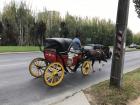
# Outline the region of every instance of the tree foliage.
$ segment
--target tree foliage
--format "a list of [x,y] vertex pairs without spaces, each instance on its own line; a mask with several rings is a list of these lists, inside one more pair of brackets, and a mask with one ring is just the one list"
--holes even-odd
[[68,29],[65,22],[61,22],[60,25],[59,32],[60,30],[60,37],[62,37],[67,38],[69,33]]
[[0,35],[3,31],[3,26],[1,20],[0,23]]
[[[43,11],[35,15],[34,14],[24,2],[19,3],[21,4],[16,4],[15,2],[11,2],[11,3],[7,5],[3,8],[3,12],[0,15],[1,19],[0,26],[0,30],[2,33],[2,40],[3,38],[2,44],[5,45],[37,45],[37,39],[41,38],[41,42],[44,38],[51,37],[65,37],[72,38],[76,35],[75,34],[76,31],[80,32],[81,38],[81,40],[83,44],[90,43],[98,43],[106,45],[113,45],[115,33],[115,24],[110,20],[101,19],[97,18],[91,18],[89,19],[88,17],[82,18],[77,16],[73,16],[68,13],[66,14],[64,18],[61,17],[59,12],[55,11],[49,11],[46,9]],[[132,32],[129,28],[127,31],[127,37],[126,41],[127,45],[131,43],[132,41]]]
[[133,38],[133,42],[140,45],[140,33],[138,33],[134,35]]
[[56,11],[47,11],[46,9],[42,12],[38,13],[37,21],[38,20],[39,21],[43,21],[46,25],[47,29],[46,30],[46,37],[56,37],[61,36],[59,34],[59,30],[61,18],[60,17],[60,13]]
[[133,41],[133,34],[131,30],[129,29],[127,29],[126,40],[126,45],[130,45]]
[[133,0],[133,2],[135,6],[135,11],[137,12],[139,19],[140,17],[140,0]]

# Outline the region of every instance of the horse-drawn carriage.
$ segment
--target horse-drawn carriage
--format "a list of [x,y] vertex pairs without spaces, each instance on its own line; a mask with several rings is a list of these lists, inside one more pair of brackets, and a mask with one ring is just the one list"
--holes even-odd
[[44,58],[36,58],[30,62],[29,69],[31,75],[35,77],[42,77],[43,75],[45,83],[50,86],[55,86],[59,84],[63,79],[65,74],[69,72],[75,72],[79,66],[80,68],[81,66],[81,71],[83,75],[87,75],[90,73],[91,65],[91,59],[89,55],[88,57],[88,53],[83,50],[83,51],[77,53],[70,50],[71,49],[70,47],[72,40],[73,39],[63,38],[49,38],[44,41],[44,48],[43,52],[44,54]]

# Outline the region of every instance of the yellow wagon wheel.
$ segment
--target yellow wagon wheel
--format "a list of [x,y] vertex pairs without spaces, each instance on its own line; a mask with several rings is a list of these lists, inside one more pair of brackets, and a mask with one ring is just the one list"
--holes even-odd
[[47,61],[43,58],[36,58],[32,60],[29,66],[29,71],[32,76],[37,78],[40,77],[44,74],[44,70],[45,70],[47,65]]
[[46,69],[44,73],[44,79],[45,83],[49,86],[53,86],[52,87],[57,85],[63,80],[64,76],[64,68],[60,63],[56,62],[52,63],[46,68]]
[[89,74],[90,73],[91,65],[91,61],[84,61],[82,65],[82,66],[81,70],[83,75],[85,76]]

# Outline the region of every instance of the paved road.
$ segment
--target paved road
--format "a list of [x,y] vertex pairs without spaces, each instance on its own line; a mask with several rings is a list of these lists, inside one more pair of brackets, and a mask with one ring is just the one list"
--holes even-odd
[[[94,67],[95,67],[96,72],[91,72],[90,76],[84,77],[82,76],[80,71],[73,74],[67,74],[64,79],[62,83],[58,86],[53,88],[46,86],[43,81],[43,78],[37,79],[31,77],[28,71],[28,67],[31,60],[36,57],[43,57],[42,53],[27,53],[23,54],[4,54],[0,55],[0,105],[48,105],[65,98],[66,97],[72,95],[72,94],[92,85],[109,78],[110,74],[111,64],[111,60],[108,60],[108,61],[102,69],[102,71],[98,71],[98,63],[96,62]],[[127,72],[132,70],[135,68],[140,67],[140,51],[136,51],[132,52],[127,52],[125,57],[125,61],[124,72]]]

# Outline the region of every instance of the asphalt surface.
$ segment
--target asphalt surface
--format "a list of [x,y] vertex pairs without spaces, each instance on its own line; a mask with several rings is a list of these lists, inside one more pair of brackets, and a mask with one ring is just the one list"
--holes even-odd
[[[28,67],[31,60],[37,57],[43,57],[43,53],[25,53],[23,54],[0,54],[0,105],[49,105],[57,102],[58,101],[68,97],[79,91],[104,80],[109,79],[111,67],[111,59],[103,66],[101,71],[98,70],[99,66],[98,62],[95,63],[94,67],[96,71],[97,72],[91,72],[89,76],[85,77],[83,77],[79,68],[79,71],[75,73],[65,75],[64,79],[61,84],[53,88],[48,86],[44,84],[43,78],[36,79],[34,78],[29,74]],[[140,67],[140,51],[134,51],[132,52],[126,52],[125,59],[124,68],[124,72],[127,72],[139,67]]]

